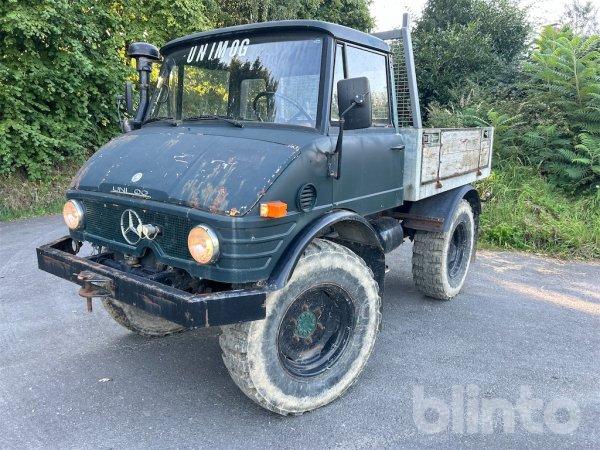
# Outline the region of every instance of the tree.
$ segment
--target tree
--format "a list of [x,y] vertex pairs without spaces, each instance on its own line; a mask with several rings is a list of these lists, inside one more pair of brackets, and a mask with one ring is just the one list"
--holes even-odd
[[566,25],[570,26],[577,34],[588,36],[595,34],[600,34],[600,7],[596,6],[590,1],[581,2],[578,0],[571,0],[571,2],[565,6],[565,10],[561,22]]
[[117,15],[98,1],[42,0],[30,3],[16,0],[0,2],[0,101],[0,173],[11,172],[18,168],[25,168],[31,178],[42,178],[46,168],[65,159],[81,156],[90,148],[106,140],[113,132],[114,101],[117,87],[125,75],[125,69],[117,51],[123,45],[118,33],[120,23]]
[[168,1],[162,0],[114,0],[107,6],[119,16],[120,22],[119,32],[125,43],[137,41],[148,41],[160,47],[170,40],[188,34],[205,30],[213,25],[207,15],[206,2],[195,0],[172,0]]
[[422,106],[427,107],[433,100],[442,105],[447,105],[456,100],[463,94],[462,87],[473,83],[484,86],[496,86],[503,83],[513,83],[517,75],[520,59],[526,48],[526,42],[530,30],[525,11],[520,8],[512,0],[429,0],[415,29],[413,38],[415,54],[415,61]]
[[373,18],[370,16],[369,9],[370,0],[322,0],[314,17],[323,20],[344,25],[364,31],[369,31],[373,28],[374,24]]
[[317,18],[343,23],[366,30],[372,25],[367,0],[217,0],[190,0],[1,0],[0,5],[0,124],[0,174],[23,170],[33,179],[43,178],[48,167],[72,158],[83,158],[117,132],[115,97],[121,91],[124,79],[136,77],[132,69],[124,64],[127,45],[133,41],[145,40],[160,46],[173,38],[214,27],[274,19]]
[[569,28],[556,29],[548,25],[543,31],[538,39],[530,61],[525,67],[528,79],[524,87],[526,97],[527,115],[533,129],[524,135],[525,143],[537,158],[537,162],[557,184],[569,190],[577,190],[594,189],[600,182],[600,36],[581,37],[577,35]]
[[126,77],[133,75],[124,63],[126,49],[129,42],[144,39],[160,45],[177,36],[209,27],[202,2],[195,0],[57,0],[41,0],[34,2],[23,2],[16,0],[0,1],[0,72],[0,174],[23,168],[31,178],[44,178],[46,168],[67,159],[83,157],[117,132],[115,117],[115,97],[119,92]]
[[209,14],[216,26],[228,26],[273,20],[298,19],[317,19],[337,23],[361,30],[368,31],[373,27],[373,21],[369,12],[369,0],[218,0],[211,0],[212,3],[208,6]]

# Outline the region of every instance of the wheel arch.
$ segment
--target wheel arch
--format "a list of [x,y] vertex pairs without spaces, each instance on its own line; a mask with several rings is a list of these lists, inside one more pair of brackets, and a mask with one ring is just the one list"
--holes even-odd
[[477,228],[478,218],[481,212],[481,201],[477,190],[471,185],[466,185],[414,202],[407,202],[402,208],[402,213],[405,217],[403,223],[403,227],[409,230],[436,231],[440,231],[444,232],[448,231],[451,224],[451,219],[453,214],[461,200],[466,199],[471,206],[475,219]]
[[372,271],[375,279],[378,283],[380,296],[383,292],[385,272],[385,253],[376,231],[367,219],[351,211],[345,210],[336,210],[323,215],[306,226],[292,241],[279,259],[269,279],[269,286],[279,290],[287,283],[303,253],[313,239],[318,237],[331,240],[347,247],[363,259]]

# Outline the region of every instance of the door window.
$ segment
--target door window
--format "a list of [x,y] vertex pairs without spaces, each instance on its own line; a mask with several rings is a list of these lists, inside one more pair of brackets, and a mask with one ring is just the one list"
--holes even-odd
[[337,98],[337,83],[344,78],[343,55],[343,47],[341,44],[337,44],[336,49],[334,71],[333,90],[331,108],[331,121],[339,122],[339,112]]
[[389,97],[386,56],[348,45],[347,44],[346,51],[348,75],[349,78],[364,77],[368,77],[371,93],[373,125],[387,125],[391,124],[390,117]]

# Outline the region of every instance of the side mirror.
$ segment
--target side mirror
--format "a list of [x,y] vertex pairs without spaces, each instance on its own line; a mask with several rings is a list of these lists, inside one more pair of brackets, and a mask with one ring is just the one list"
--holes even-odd
[[343,129],[348,130],[368,128],[372,125],[372,113],[369,80],[365,77],[357,77],[338,81],[337,86],[339,115],[342,122],[343,118]]
[[365,77],[357,77],[338,81],[337,86],[339,115],[340,127],[334,152],[328,156],[328,175],[338,180],[341,175],[341,169],[343,138],[344,130],[348,130],[368,128],[372,125],[372,113],[369,80]]
[[126,112],[130,115],[133,115],[133,90],[132,83],[128,80],[125,84],[124,94],[123,99]]

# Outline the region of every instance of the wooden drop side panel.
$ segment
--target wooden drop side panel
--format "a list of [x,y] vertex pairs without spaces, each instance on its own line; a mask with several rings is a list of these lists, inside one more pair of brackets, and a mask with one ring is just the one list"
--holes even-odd
[[491,131],[483,128],[475,128],[471,129],[423,129],[421,172],[421,184],[434,183],[442,184],[446,180],[468,174],[475,174],[489,168],[490,159]]

